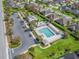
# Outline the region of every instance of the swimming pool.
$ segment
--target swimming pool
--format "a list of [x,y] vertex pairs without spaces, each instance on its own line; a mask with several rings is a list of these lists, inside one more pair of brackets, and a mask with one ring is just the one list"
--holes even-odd
[[52,31],[48,28],[43,28],[38,31],[41,33],[42,33],[48,38],[54,35],[54,32]]

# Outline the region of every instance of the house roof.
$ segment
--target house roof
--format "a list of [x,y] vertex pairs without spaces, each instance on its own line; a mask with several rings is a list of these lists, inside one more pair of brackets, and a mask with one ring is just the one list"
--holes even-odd
[[73,28],[75,27],[76,30],[79,30],[79,24],[75,23],[74,23],[68,27],[70,30],[75,30]]
[[30,22],[34,20],[36,20],[38,19],[34,16],[33,15],[29,15],[28,18],[29,23]]
[[66,2],[68,0],[52,0],[54,1],[50,4],[62,3],[62,2]]
[[64,18],[60,18],[54,21],[56,21],[56,22],[62,25],[68,25],[66,24],[71,23],[71,19],[70,18],[62,17]]
[[43,9],[41,13],[43,13],[43,15],[47,16],[53,13],[54,11],[50,9],[44,9],[44,11]]
[[79,10],[75,9],[74,9],[71,11],[75,14],[79,15]]
[[52,15],[46,16],[53,19],[54,18],[54,14],[50,14]]
[[74,8],[72,10],[72,7],[70,7],[64,6],[59,9],[66,11],[70,11],[77,15],[79,15],[79,10]]
[[66,6],[62,6],[61,9],[62,10],[70,10],[72,9]]
[[74,2],[71,7],[74,8],[79,8],[79,2]]
[[57,19],[56,22],[62,25],[65,25],[63,23],[63,19]]
[[41,7],[39,4],[32,2],[26,4],[33,9],[36,9],[37,11],[41,9],[42,8],[42,4]]
[[43,0],[44,3],[47,3],[52,1],[54,0]]
[[74,53],[70,53],[68,54],[67,54],[60,58],[61,59],[79,59],[77,55]]

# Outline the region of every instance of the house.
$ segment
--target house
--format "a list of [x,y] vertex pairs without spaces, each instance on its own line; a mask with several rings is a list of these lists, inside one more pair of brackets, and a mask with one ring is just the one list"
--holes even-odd
[[64,6],[59,9],[65,11],[67,12],[67,11],[71,12],[76,15],[79,15],[79,10],[71,7],[70,5],[70,7],[66,6]]
[[66,11],[71,11],[71,10],[70,6],[63,6],[59,9],[61,10]]
[[[10,0],[12,1],[6,1],[7,3],[6,2],[7,7],[19,8],[24,8],[25,4],[21,2],[21,3],[18,2],[17,4],[16,1]],[[20,0],[18,0],[18,1],[19,1]]]
[[17,8],[24,8],[25,4],[23,3],[19,3],[21,4],[16,4]]
[[11,0],[11,1],[6,0],[6,6],[9,7],[15,7],[16,6],[15,2]]
[[12,0],[17,3],[20,3],[24,0]]
[[54,0],[49,3],[50,5],[57,4],[64,3],[71,2],[71,0]]
[[75,15],[79,15],[79,10],[78,9],[75,9],[71,10]]
[[70,6],[73,8],[79,9],[79,2],[75,2]]
[[28,17],[27,16],[28,22],[32,22],[33,21],[38,19],[34,16],[32,15],[30,15]]
[[65,3],[70,1],[72,0],[53,0],[52,4],[61,3],[65,2]]
[[40,12],[45,16],[47,16],[51,15],[54,11],[48,8],[44,9],[43,8]]
[[43,3],[48,3],[54,0],[42,0]]
[[39,10],[43,7],[34,2],[30,2],[29,4],[28,2],[26,6],[29,6],[30,9],[36,12],[41,11]]
[[69,18],[63,17],[65,18],[61,18],[54,20],[61,25],[66,26],[71,24],[71,19]]
[[54,20],[58,19],[59,17],[59,15],[53,13],[53,14],[48,15],[47,18]]
[[74,53],[71,53],[67,54],[60,58],[61,59],[79,59],[79,58],[78,54]]
[[76,31],[79,30],[79,24],[75,23],[72,24],[67,28],[72,31]]

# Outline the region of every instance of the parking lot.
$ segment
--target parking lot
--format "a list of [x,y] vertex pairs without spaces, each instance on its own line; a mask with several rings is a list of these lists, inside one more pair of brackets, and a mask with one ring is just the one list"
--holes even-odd
[[25,30],[28,28],[24,26],[23,21],[22,23],[20,18],[18,18],[17,13],[16,13],[12,15],[12,18],[14,22],[13,28],[12,29],[13,33],[13,37],[19,36],[21,39],[22,44],[21,45],[20,47],[13,49],[14,50],[13,54],[15,55],[13,56],[18,55],[24,52],[29,49],[30,46],[35,44],[34,41],[34,39],[30,33],[32,31],[28,30]]

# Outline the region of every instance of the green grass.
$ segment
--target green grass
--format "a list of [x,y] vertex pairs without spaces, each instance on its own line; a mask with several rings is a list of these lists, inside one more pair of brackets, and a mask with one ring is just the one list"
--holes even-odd
[[[78,45],[79,41],[75,41],[73,37],[69,35],[68,38],[62,39],[59,40],[53,43],[50,47],[46,49],[42,49],[38,46],[34,47],[34,51],[31,51],[32,55],[33,53],[34,59],[57,59],[63,55],[67,53],[72,52],[78,50],[79,50],[79,43]],[[65,53],[64,54],[65,50],[65,49],[69,49],[69,51],[68,51]],[[55,54],[51,56],[51,57],[48,55],[53,54],[51,53]]]
[[35,15],[39,21],[44,21],[46,20],[37,15]]

